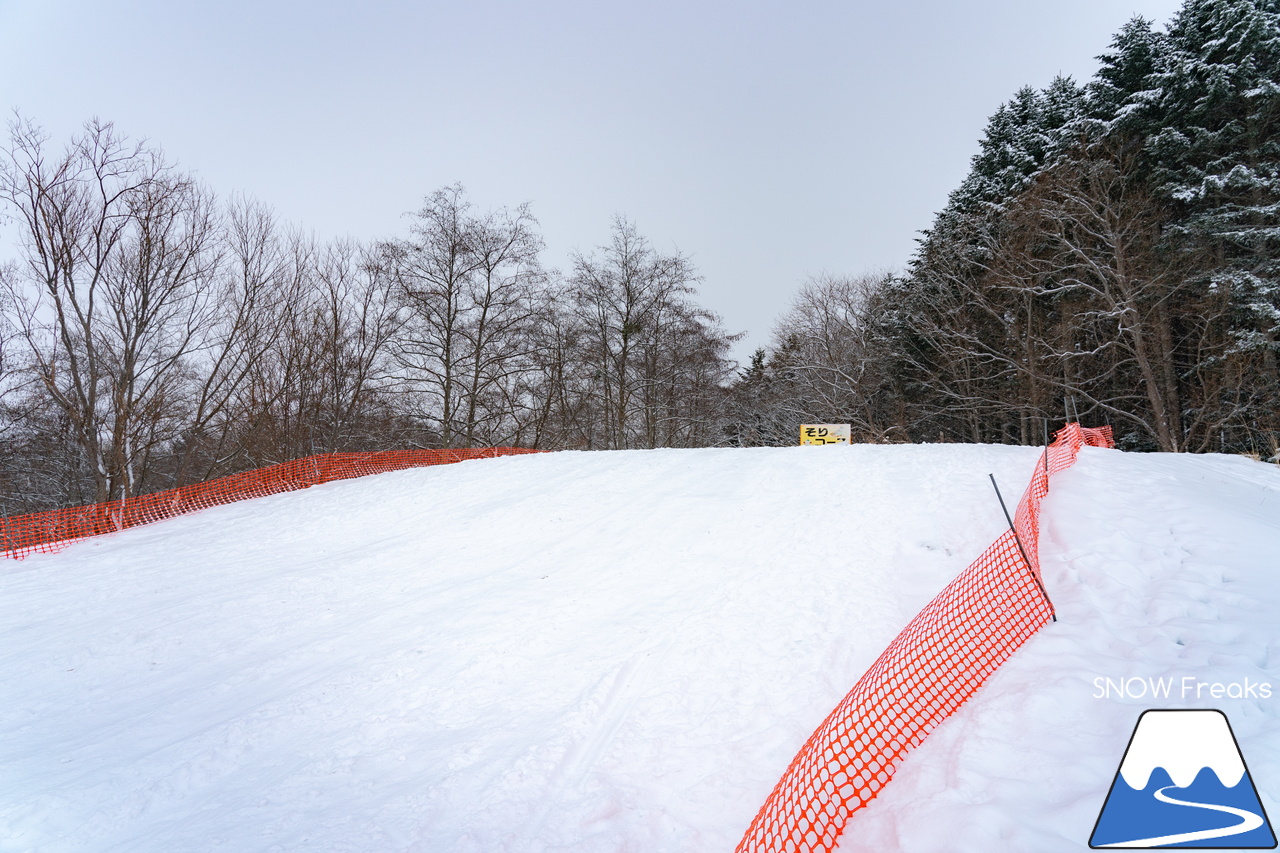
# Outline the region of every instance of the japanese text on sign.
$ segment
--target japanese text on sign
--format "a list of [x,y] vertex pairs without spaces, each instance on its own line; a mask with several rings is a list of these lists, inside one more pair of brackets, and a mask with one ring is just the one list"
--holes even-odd
[[800,445],[850,444],[851,440],[851,426],[847,424],[817,424],[813,425],[800,425]]

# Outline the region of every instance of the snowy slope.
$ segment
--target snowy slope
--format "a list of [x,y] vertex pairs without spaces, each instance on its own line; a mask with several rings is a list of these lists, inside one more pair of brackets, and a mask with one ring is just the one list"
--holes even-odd
[[[1060,621],[1043,629],[989,681],[961,713],[939,727],[903,766],[882,795],[852,825],[841,849],[927,851],[1078,851],[1085,846],[1141,711],[1148,708],[1218,708],[1227,715],[1270,819],[1280,819],[1280,468],[1235,457],[1150,455],[1084,448],[1075,466],[1055,477],[1044,507],[1041,549],[1046,584],[1057,606]],[[1098,689],[1097,679],[1127,680],[1130,696]],[[1151,697],[1149,680],[1170,685],[1168,696]],[[1232,699],[1260,682],[1271,689]],[[1212,698],[1213,684],[1223,685],[1220,698]]]
[[[399,472],[232,505],[0,566],[0,851],[730,851],[798,746],[914,612],[1004,528],[985,475],[993,470],[1007,493],[1019,494],[1037,458],[1034,449],[966,445],[542,454]],[[1054,479],[1041,554],[1062,621],[1042,632],[966,707],[908,760],[884,795],[852,820],[844,850],[1081,850],[1142,702],[1092,699],[1094,676],[1186,674],[1271,681],[1280,695],[1275,554],[1280,553],[1280,478],[1274,468],[1237,459],[1136,456],[1086,449],[1076,468]],[[1227,711],[1268,809],[1280,793],[1277,698],[1199,703]]]

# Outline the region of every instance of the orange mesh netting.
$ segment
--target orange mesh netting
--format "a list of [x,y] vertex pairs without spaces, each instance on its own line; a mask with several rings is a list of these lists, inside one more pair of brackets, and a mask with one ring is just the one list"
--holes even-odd
[[897,763],[944,719],[953,714],[1016,649],[1053,617],[1053,608],[1040,583],[1038,556],[1039,508],[1053,474],[1072,465],[1082,445],[1113,447],[1110,428],[1086,429],[1073,422],[1060,430],[1045,451],[1018,506],[1014,524],[1026,553],[1025,561],[1011,531],[1006,531],[907,625],[805,743],[782,776],[737,847],[738,853],[792,853],[833,850],[850,814],[873,799],[891,778]]
[[210,481],[101,504],[0,518],[0,556],[20,558],[32,552],[55,552],[75,540],[161,520],[221,504],[310,487],[321,483],[397,470],[538,451],[520,448],[486,448],[474,449],[416,450],[319,454]]

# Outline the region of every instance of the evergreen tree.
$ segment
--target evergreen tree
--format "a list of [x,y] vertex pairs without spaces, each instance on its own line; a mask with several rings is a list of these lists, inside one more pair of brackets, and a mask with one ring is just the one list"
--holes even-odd
[[1168,38],[1153,30],[1150,21],[1136,16],[1125,24],[1112,41],[1110,50],[1097,57],[1102,66],[1087,87],[1087,116],[1101,126],[1102,133],[1110,133],[1115,131],[1145,133],[1153,114],[1153,102],[1158,101],[1159,89],[1155,76],[1166,60],[1168,52]]
[[[1113,421],[1134,447],[1266,450],[1280,438],[1280,257],[1280,0],[1189,0],[1166,32],[1134,17],[1115,35],[1095,77],[1084,88],[1061,78],[1041,92],[1025,87],[991,116],[968,174],[922,237],[906,277],[884,284],[880,357],[888,359],[916,435],[982,440],[1011,434],[1013,418],[1025,437],[1028,413],[1049,412],[1069,395],[1092,401],[1094,412]],[[1085,282],[1127,281],[1124,316],[1109,318],[1108,295]],[[1141,384],[1160,393],[1135,394],[1135,360],[1150,365]],[[1120,341],[1143,341],[1140,354]]]
[[1225,410],[1247,410],[1250,415],[1222,425],[1240,434],[1260,418],[1274,430],[1280,427],[1280,375],[1277,371],[1277,349],[1280,345],[1280,0],[1190,0],[1176,17],[1169,34],[1173,50],[1165,70],[1157,76],[1162,89],[1161,112],[1166,126],[1150,140],[1163,190],[1178,208],[1178,221],[1169,229],[1170,245],[1189,258],[1196,254],[1210,259],[1196,277],[1209,291],[1223,290],[1231,304],[1224,359],[1244,362],[1234,367],[1240,379],[1224,387],[1216,405]]

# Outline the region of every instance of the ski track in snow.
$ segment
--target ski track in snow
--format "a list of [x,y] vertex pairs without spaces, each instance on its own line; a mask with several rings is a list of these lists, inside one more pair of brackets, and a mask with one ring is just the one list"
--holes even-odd
[[[798,747],[913,614],[1005,528],[986,473],[1017,497],[1039,456],[1031,448],[934,445],[552,454],[485,460],[363,478],[218,508],[0,566],[0,852],[100,851],[712,851],[731,850]],[[883,795],[851,820],[842,850],[1081,850],[1139,711],[1152,703],[1092,699],[1094,676],[1178,676],[1271,682],[1280,695],[1280,645],[1273,624],[1280,597],[1280,473],[1238,458],[1139,456],[1085,448],[1077,467],[1053,479],[1040,550],[1060,620],[1033,638],[963,710],[907,758]],[[1276,699],[1187,703],[1226,710],[1268,808],[1280,779]]]

